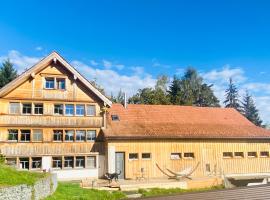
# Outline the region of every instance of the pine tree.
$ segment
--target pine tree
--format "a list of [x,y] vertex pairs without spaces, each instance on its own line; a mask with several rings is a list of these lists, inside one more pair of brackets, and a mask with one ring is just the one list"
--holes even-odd
[[169,92],[170,100],[172,104],[181,105],[208,106],[215,107],[219,107],[219,101],[215,95],[212,89],[212,85],[208,85],[204,83],[203,82],[203,78],[198,74],[196,70],[192,68],[188,68],[185,73],[183,77],[180,79],[175,76],[169,88]]
[[9,59],[8,59],[3,62],[1,67],[0,68],[0,88],[1,88],[13,80],[18,76],[17,73],[16,69],[14,68],[12,63],[11,63]]
[[258,126],[262,126],[262,121],[259,116],[258,109],[256,107],[252,97],[248,92],[247,90],[246,93],[244,97],[243,98],[242,106],[243,108],[243,114],[247,119],[253,123]]
[[173,80],[170,86],[169,87],[169,91],[168,91],[170,98],[170,102],[173,104],[179,104],[179,99],[177,98],[181,88],[180,87],[180,82],[181,82],[179,78],[176,75],[175,77],[174,75]]
[[237,111],[242,112],[240,103],[238,98],[239,98],[238,90],[236,86],[234,84],[232,78],[230,78],[229,81],[229,85],[225,92],[225,99],[224,103],[226,108],[235,108]]

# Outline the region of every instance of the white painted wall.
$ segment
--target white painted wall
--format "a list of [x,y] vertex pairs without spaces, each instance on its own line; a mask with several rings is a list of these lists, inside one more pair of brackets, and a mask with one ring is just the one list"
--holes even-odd
[[46,170],[47,172],[50,171],[52,162],[52,157],[50,156],[43,156],[42,159],[42,170]]
[[61,181],[62,180],[79,180],[87,178],[98,178],[98,168],[94,169],[69,169],[57,170],[53,170],[52,172],[57,174],[57,179]]
[[110,173],[114,173],[115,171],[115,146],[108,146],[108,172]]

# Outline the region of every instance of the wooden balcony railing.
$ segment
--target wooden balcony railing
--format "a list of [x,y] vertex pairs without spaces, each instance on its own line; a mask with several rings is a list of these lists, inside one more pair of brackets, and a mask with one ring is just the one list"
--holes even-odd
[[83,117],[77,116],[79,117],[71,116],[73,117],[63,116],[55,116],[33,115],[22,115],[18,116],[12,115],[0,115],[0,126],[3,127],[10,127],[14,126],[15,127],[19,126],[36,127],[41,127],[39,126],[46,127],[79,127],[83,128],[92,127],[102,127],[103,123],[103,121],[102,117]]
[[0,143],[0,150],[2,154],[8,157],[9,156],[26,156],[57,155],[64,155],[83,154],[87,154],[91,153],[98,152],[101,154],[104,154],[104,143],[100,142],[87,142],[79,143],[74,142],[70,143],[29,143],[25,144],[17,143],[11,144],[13,143]]

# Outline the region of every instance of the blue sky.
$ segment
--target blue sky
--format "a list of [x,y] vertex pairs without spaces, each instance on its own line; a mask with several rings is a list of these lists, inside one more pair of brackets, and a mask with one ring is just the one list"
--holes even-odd
[[20,72],[28,67],[53,50],[57,51],[90,79],[95,78],[107,91],[115,93],[121,88],[131,95],[139,88],[153,85],[157,76],[161,74],[166,74],[170,76],[176,74],[180,75],[187,66],[192,66],[198,69],[207,82],[215,84],[215,93],[222,101],[228,78],[232,76],[239,87],[241,93],[247,88],[253,94],[264,121],[270,122],[270,75],[270,2],[261,0],[232,1],[228,0],[210,1],[175,0],[163,1],[159,0],[99,1],[25,1],[11,1],[1,1],[0,28],[0,60],[10,57]]

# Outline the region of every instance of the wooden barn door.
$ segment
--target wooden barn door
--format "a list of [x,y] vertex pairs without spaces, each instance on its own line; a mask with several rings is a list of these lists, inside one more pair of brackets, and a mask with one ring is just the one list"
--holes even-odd
[[214,175],[216,174],[216,163],[214,155],[214,153],[213,149],[207,148],[206,148],[202,150],[203,156],[203,163],[202,161],[204,173],[205,176]]

